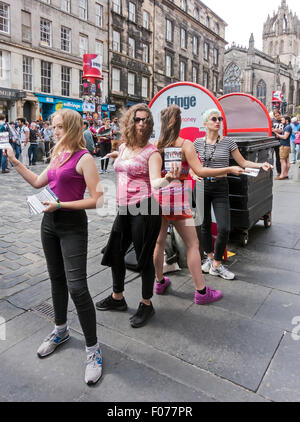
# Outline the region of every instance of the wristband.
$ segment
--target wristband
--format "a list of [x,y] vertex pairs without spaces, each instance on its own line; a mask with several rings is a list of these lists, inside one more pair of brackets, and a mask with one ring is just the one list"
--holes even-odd
[[60,209],[62,208],[61,205],[60,201],[58,199],[57,202],[57,208]]

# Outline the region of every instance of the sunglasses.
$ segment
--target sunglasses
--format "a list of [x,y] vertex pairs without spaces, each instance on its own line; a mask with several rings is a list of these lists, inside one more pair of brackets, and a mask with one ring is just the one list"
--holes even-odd
[[147,119],[148,118],[143,118],[135,117],[134,120],[135,123],[145,122]]
[[218,122],[223,122],[223,117],[217,117],[219,118],[215,117],[212,117],[210,120],[214,122],[220,121]]

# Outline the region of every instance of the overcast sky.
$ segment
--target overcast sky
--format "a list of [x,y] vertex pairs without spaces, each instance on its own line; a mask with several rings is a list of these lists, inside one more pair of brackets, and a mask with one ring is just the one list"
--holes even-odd
[[[231,46],[232,40],[237,44],[248,47],[250,35],[253,31],[255,40],[255,47],[260,50],[262,50],[262,37],[263,25],[267,18],[268,14],[273,15],[273,9],[276,13],[281,2],[281,0],[202,0],[204,4],[205,4],[228,24],[226,31],[226,40]],[[287,5],[292,12],[297,14],[300,20],[300,0],[287,0]]]

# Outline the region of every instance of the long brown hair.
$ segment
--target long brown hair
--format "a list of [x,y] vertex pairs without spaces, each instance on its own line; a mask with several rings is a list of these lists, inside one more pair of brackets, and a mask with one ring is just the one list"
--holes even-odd
[[57,142],[51,153],[51,162],[55,161],[60,153],[64,151],[70,151],[71,153],[68,159],[73,155],[76,151],[86,149],[86,142],[84,138],[83,132],[84,128],[83,120],[80,114],[74,110],[68,109],[61,109],[54,113],[51,117],[51,122],[57,115],[61,116],[63,124],[64,134],[62,138]]
[[181,112],[180,108],[176,105],[172,105],[167,108],[161,111],[161,130],[160,135],[157,146],[158,150],[162,153],[164,149],[169,147],[173,147],[180,134],[181,124]]
[[[124,112],[122,117],[120,121],[120,127],[122,135],[122,139],[127,145],[132,147],[135,146],[143,147],[146,146],[153,132],[154,123],[152,114],[149,108],[146,104],[137,104],[129,109],[129,110]],[[145,130],[144,135],[141,141],[136,140],[136,124],[134,120],[138,111],[142,111],[147,113],[146,125],[147,125]]]

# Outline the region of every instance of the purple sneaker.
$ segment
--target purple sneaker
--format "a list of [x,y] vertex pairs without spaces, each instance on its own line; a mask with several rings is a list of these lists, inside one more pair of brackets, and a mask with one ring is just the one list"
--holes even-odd
[[201,295],[197,290],[195,293],[195,304],[199,305],[203,305],[215,302],[221,300],[223,296],[222,292],[218,290],[214,290],[207,286],[206,289],[207,291],[205,295]]
[[169,278],[168,277],[164,277],[164,283],[155,282],[155,293],[158,295],[163,295],[168,287],[170,286],[171,282]]

